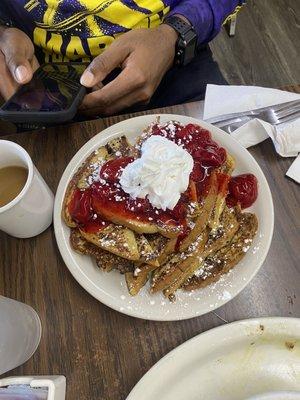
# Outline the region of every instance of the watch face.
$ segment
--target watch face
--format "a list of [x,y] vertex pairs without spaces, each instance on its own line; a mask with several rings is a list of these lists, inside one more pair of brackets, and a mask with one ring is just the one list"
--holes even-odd
[[179,39],[178,45],[182,51],[181,60],[177,63],[184,66],[191,62],[194,57],[196,53],[197,41],[197,37],[195,33],[191,32],[189,32],[189,36],[190,36],[185,42],[181,39]]

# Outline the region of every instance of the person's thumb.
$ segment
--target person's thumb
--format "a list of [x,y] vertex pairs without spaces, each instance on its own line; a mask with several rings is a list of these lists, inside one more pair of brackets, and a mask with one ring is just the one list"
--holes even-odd
[[16,81],[16,82],[20,84],[24,84],[28,82],[32,79],[33,73],[32,68],[28,60],[24,59],[20,59],[16,58],[12,58],[12,60],[8,62],[8,68],[10,69],[11,73]]
[[120,45],[114,42],[111,46],[100,55],[95,58],[87,68],[84,72],[82,76],[80,81],[83,86],[88,87],[93,87],[102,82],[105,77],[113,70],[118,67],[122,64],[130,52],[128,47],[125,45]]
[[32,58],[34,53],[34,49],[32,44],[27,36],[21,32],[19,33],[14,33],[5,35],[3,42],[1,39],[0,49],[4,55],[6,64],[12,76],[17,83],[22,84],[29,82],[32,78],[33,72],[30,62]]

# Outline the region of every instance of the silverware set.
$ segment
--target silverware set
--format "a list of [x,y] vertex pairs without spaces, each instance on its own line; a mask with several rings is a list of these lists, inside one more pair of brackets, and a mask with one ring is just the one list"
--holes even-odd
[[206,122],[210,123],[220,128],[228,133],[232,132],[254,118],[260,119],[273,125],[278,125],[292,121],[300,118],[300,100],[292,101],[267,107],[256,109],[244,112],[228,114],[212,118],[206,120]]

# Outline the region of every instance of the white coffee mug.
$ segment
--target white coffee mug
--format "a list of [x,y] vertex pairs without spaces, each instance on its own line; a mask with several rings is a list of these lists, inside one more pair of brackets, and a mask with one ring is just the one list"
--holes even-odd
[[35,167],[28,153],[20,146],[13,142],[5,140],[0,140],[0,168],[11,166],[20,166],[28,169],[28,175],[27,180],[22,190],[11,202],[0,208],[0,230],[1,230],[15,237],[22,238],[29,238],[39,234],[49,227],[52,222],[53,207],[54,199],[53,194],[38,171]]

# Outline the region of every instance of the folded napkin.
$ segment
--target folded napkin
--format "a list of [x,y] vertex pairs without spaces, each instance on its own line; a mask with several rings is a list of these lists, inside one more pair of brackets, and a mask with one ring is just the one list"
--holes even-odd
[[294,162],[292,164],[288,170],[286,174],[286,175],[294,180],[299,183],[300,183],[300,155],[298,155],[298,156]]
[[[229,86],[207,85],[204,109],[204,119],[215,117],[224,114],[247,111],[254,109],[278,104],[300,99],[300,94],[291,93],[279,90],[252,86]],[[231,134],[235,138],[246,148],[257,144],[270,137],[274,144],[277,153],[283,157],[296,157],[300,151],[300,118],[295,121],[278,126],[274,126],[258,119],[254,119],[242,126]],[[292,178],[300,182],[300,171],[297,179]]]

